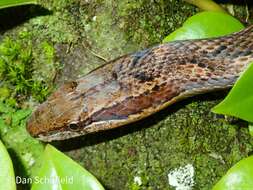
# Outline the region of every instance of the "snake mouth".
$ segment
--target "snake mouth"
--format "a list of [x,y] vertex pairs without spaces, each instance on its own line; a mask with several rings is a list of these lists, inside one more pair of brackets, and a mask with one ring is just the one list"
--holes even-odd
[[39,134],[36,138],[44,142],[46,142],[59,141],[68,139],[84,135],[88,132],[80,131],[60,131],[62,132],[56,131],[58,132],[53,132],[49,133]]
[[70,129],[69,126],[66,131],[66,128],[62,128],[62,130],[55,130],[50,132],[42,133],[39,134],[35,136],[34,137],[44,142],[48,142],[65,140],[84,135],[107,130],[112,129],[126,124],[130,121],[128,120],[106,120],[108,121],[104,121],[94,122],[86,126],[81,127],[77,130]]

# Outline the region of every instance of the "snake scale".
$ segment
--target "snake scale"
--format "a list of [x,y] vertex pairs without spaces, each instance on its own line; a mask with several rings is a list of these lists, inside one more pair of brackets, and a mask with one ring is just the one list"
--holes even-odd
[[43,141],[62,140],[94,132],[111,129],[131,123],[144,118],[180,100],[194,95],[231,87],[240,75],[253,59],[253,25],[241,31],[224,37],[208,39],[177,41],[159,45],[148,49],[120,57],[91,72],[78,80],[65,83],[34,111],[27,124],[27,129],[31,135]]

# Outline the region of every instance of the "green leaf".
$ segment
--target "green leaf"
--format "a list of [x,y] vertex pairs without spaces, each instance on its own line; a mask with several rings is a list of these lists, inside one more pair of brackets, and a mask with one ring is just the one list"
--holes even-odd
[[225,176],[223,176],[219,182],[214,186],[212,190],[251,190],[253,187],[253,156],[250,156],[250,157],[243,159],[236,164],[231,168],[228,171]]
[[[78,164],[68,157],[56,149],[52,146],[48,144],[45,149],[44,155],[44,159],[42,165],[38,174],[35,178],[32,186],[32,190],[45,190],[43,189],[52,190],[70,190],[74,189],[95,190],[105,190],[96,178]],[[51,180],[51,183],[45,181]]]
[[197,39],[206,38],[216,37],[226,35],[235,32],[239,31],[244,28],[243,24],[239,21],[233,17],[229,15],[224,13],[218,12],[205,11],[197,14],[187,19],[185,23],[184,23],[182,27],[173,32],[164,39],[163,42],[167,42],[175,40]]
[[249,127],[248,125],[249,130],[249,134],[253,137],[253,123],[249,123]]
[[225,99],[211,110],[215,113],[222,114],[234,116],[236,117],[252,123],[253,121],[253,90],[252,86],[253,72],[253,64],[250,64],[248,68],[246,70],[237,81],[232,89]]
[[15,178],[12,162],[6,149],[1,140],[0,142],[0,189],[3,190],[14,190],[16,189]]
[[9,7],[24,5],[31,4],[35,4],[38,2],[35,0],[0,0],[0,9],[6,8]]

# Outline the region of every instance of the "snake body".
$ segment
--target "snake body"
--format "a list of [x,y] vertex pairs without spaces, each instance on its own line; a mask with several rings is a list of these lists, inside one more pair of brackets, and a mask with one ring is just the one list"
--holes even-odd
[[184,98],[198,94],[231,87],[240,75],[253,59],[253,25],[241,31],[227,36],[210,39],[192,40],[176,41],[156,46],[139,52],[126,55],[114,60],[95,70],[83,77],[75,81],[68,82],[55,91],[48,99],[35,110],[28,122],[27,129],[31,135],[44,141],[61,140],[99,131],[110,129],[125,125],[136,121],[146,117]]

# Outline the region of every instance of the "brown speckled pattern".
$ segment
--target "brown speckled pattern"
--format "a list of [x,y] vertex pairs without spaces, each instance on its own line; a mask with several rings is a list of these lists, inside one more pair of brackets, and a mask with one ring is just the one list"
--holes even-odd
[[45,141],[60,140],[98,131],[105,130],[117,127],[139,120],[148,116],[179,100],[193,95],[226,88],[231,87],[241,73],[253,59],[253,25],[240,32],[220,38],[210,39],[178,41],[164,44],[132,54],[120,57],[97,69],[77,81],[69,82],[62,86],[54,93],[49,97],[47,101],[40,105],[29,120],[27,128],[31,135]]

